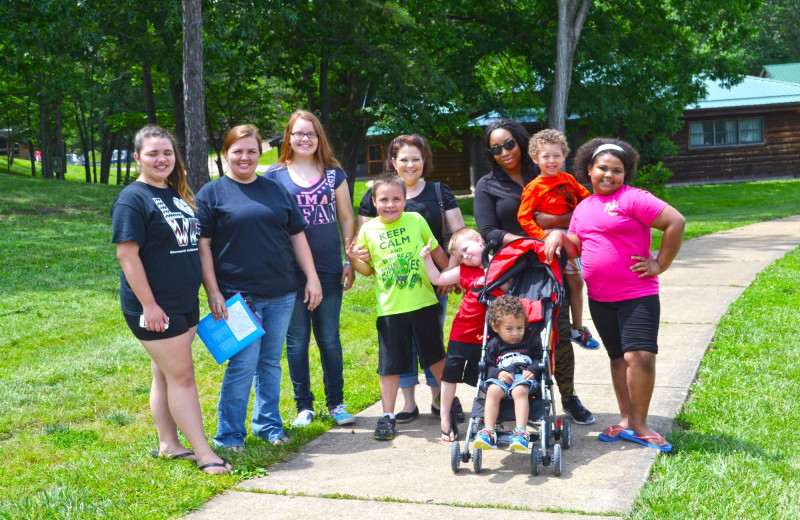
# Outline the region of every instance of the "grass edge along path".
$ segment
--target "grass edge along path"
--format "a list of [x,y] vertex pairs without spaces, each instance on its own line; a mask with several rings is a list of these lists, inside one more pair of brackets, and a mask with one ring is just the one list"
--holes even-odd
[[[110,240],[109,206],[120,187],[34,179],[0,174],[0,360],[0,454],[5,462],[0,468],[0,518],[162,518],[180,516],[244,479],[265,474],[272,463],[284,459],[334,424],[324,416],[305,431],[288,430],[293,444],[276,448],[251,437],[247,439],[247,452],[230,457],[238,467],[235,476],[208,479],[190,465],[150,459],[147,455],[157,442],[147,403],[150,379],[147,356],[126,328],[120,314],[117,294],[119,269]],[[800,213],[797,197],[786,196],[786,191],[797,193],[800,181],[720,187],[693,187],[667,190],[672,204],[688,216],[690,236]],[[374,334],[374,304],[370,279],[359,277],[356,289],[346,295],[342,331],[345,354],[346,399],[355,414],[378,399]],[[216,424],[215,406],[222,372],[198,340],[194,354],[204,421],[209,437]],[[312,378],[317,410],[325,409],[318,355],[311,346]],[[295,417],[292,394],[285,363],[280,412],[289,423]],[[469,223],[472,200],[460,200]],[[453,297],[448,314],[451,320],[459,302]],[[364,190],[363,183],[357,183],[356,204]],[[727,207],[719,201],[723,196],[731,200]]]
[[688,398],[675,420],[675,427],[667,437],[674,447],[674,455],[657,457],[649,480],[635,501],[631,519],[708,519],[753,518],[800,519],[800,439],[797,426],[800,422],[800,343],[797,339],[800,321],[800,251],[798,247],[760,273],[737,301],[732,304],[717,326],[714,340],[704,357]]

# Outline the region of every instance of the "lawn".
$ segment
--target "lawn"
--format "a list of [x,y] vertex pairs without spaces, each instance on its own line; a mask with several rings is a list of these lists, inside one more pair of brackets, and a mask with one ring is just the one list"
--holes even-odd
[[[293,443],[278,448],[248,437],[246,453],[232,456],[237,469],[234,475],[210,479],[189,465],[153,460],[148,455],[157,443],[149,407],[149,359],[123,323],[117,294],[119,268],[110,239],[109,209],[120,187],[31,179],[24,167],[18,176],[0,173],[0,393],[0,483],[0,518],[163,518],[183,515],[244,478],[263,475],[270,464],[282,459],[333,425],[332,420],[317,421],[306,431],[287,430]],[[797,406],[788,397],[798,395],[798,356],[781,337],[794,337],[798,328],[796,282],[800,269],[796,252],[764,274],[723,321],[700,382],[679,418],[680,429],[669,436],[680,454],[660,459],[637,504],[634,517],[661,518],[678,504],[672,493],[677,489],[712,513],[724,506],[744,517],[770,516],[767,509],[748,509],[766,491],[768,500],[795,499],[793,481],[798,479],[797,442],[785,432],[797,423]],[[800,213],[800,180],[668,189],[669,202],[688,217],[687,237]],[[377,348],[374,336],[374,300],[370,280],[358,276],[356,287],[345,296],[342,324],[345,363],[346,399],[353,414],[378,400]],[[207,434],[216,428],[215,408],[222,371],[197,339],[194,353],[198,384]],[[743,384],[741,373],[747,357],[762,359],[763,382]],[[281,413],[290,423],[295,414],[288,371],[283,371]],[[324,400],[320,365],[312,347],[313,393]],[[763,413],[755,421],[736,415],[755,408]],[[471,222],[471,199],[460,199],[467,222]],[[772,356],[753,356],[766,340]],[[727,479],[750,479],[726,492]],[[769,483],[769,488],[745,488],[750,482]],[[453,316],[459,298],[452,298],[448,315]],[[741,507],[731,496],[751,497]],[[356,204],[366,188],[358,182]],[[780,435],[764,436],[766,429],[777,431]],[[769,301],[769,312],[764,312],[763,301]]]

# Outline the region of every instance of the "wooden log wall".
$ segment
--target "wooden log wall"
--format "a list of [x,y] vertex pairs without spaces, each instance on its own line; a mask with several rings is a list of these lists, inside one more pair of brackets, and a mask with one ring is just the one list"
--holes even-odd
[[677,155],[664,158],[663,164],[675,173],[668,182],[710,182],[781,177],[800,177],[800,109],[763,113],[764,127],[764,143],[755,145],[742,145],[726,147],[689,148],[689,123],[712,119],[716,120],[755,116],[752,112],[747,114],[716,115],[712,118],[694,119],[687,120],[683,128],[672,139],[677,147]]

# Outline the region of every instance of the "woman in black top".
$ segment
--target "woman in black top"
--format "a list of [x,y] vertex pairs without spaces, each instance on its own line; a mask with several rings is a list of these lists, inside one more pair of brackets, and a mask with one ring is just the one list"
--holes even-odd
[[[482,137],[482,148],[493,171],[477,181],[474,199],[474,214],[478,228],[486,243],[494,242],[498,247],[526,235],[517,219],[523,189],[539,172],[528,153],[530,135],[521,124],[507,119],[500,119],[487,126]],[[566,295],[558,319],[558,330],[559,342],[555,349],[556,363],[555,376],[562,399],[562,408],[579,424],[592,424],[595,420],[593,414],[583,406],[574,391],[574,354],[570,338],[569,303]],[[568,228],[572,213],[556,216],[536,211],[533,219],[544,229],[555,227]]]
[[[389,147],[389,153],[385,163],[385,170],[396,173],[404,180],[407,190],[405,211],[412,211],[420,214],[424,217],[436,239],[442,247],[437,248],[431,252],[432,259],[440,270],[445,270],[449,262],[446,252],[449,245],[445,243],[445,221],[451,233],[464,227],[464,220],[456,200],[449,187],[442,183],[429,183],[424,180],[433,170],[432,154],[427,140],[416,134],[399,136],[392,141]],[[414,394],[414,389],[418,382],[417,356],[414,348],[412,362],[409,372],[400,376],[400,387],[404,397],[404,407],[396,417],[397,421],[403,423],[413,420],[419,413]],[[358,221],[359,229],[365,222],[378,215],[372,201],[372,191],[368,190],[362,199],[358,213]],[[437,416],[440,412],[440,408],[436,403],[439,397],[439,387],[433,374],[426,368],[426,381],[431,390],[433,403],[430,410]],[[448,296],[454,286],[435,287],[442,309],[442,321],[443,326]],[[457,409],[461,409],[459,402]]]
[[[150,397],[151,410],[157,427],[160,448],[152,455],[194,461],[206,473],[229,473],[233,467],[212,451],[205,437],[194,374],[191,347],[199,319],[198,292],[201,281],[201,268],[198,252],[199,224],[195,214],[194,197],[186,182],[186,173],[173,137],[158,126],[146,126],[136,134],[134,158],[141,169],[138,179],[122,191],[112,206],[113,241],[117,246],[117,256],[122,266],[120,292],[122,310],[128,326],[150,355],[153,378]],[[180,429],[195,451],[190,451],[180,443],[176,428]]]

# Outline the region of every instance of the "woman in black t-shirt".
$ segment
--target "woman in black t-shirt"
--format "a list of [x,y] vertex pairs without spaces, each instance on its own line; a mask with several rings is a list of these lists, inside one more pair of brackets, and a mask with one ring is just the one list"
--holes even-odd
[[[117,244],[117,256],[122,267],[120,290],[121,307],[128,326],[150,355],[153,378],[150,397],[151,410],[156,423],[160,447],[151,453],[155,457],[192,460],[204,471],[211,474],[230,473],[232,466],[213,452],[206,440],[194,375],[191,347],[199,319],[198,292],[201,280],[201,270],[198,252],[199,224],[194,212],[193,195],[186,182],[186,173],[173,137],[158,126],[145,126],[136,135],[134,157],[141,170],[138,180],[124,189],[112,205],[113,243]],[[190,451],[179,442],[177,427],[181,430],[195,451]]]
[[[445,221],[451,233],[464,227],[464,220],[452,191],[447,185],[440,183],[427,183],[424,178],[433,170],[432,154],[427,140],[419,135],[400,135],[391,142],[388,156],[385,163],[385,170],[396,173],[404,180],[407,190],[405,211],[417,212],[423,216],[441,247],[433,250],[431,256],[434,262],[441,271],[447,268],[449,260],[445,252],[449,246],[445,243]],[[414,388],[418,383],[417,355],[414,348],[412,362],[409,372],[400,376],[400,385],[404,398],[404,406],[401,412],[397,414],[396,420],[402,423],[412,421],[419,413],[414,394]],[[377,212],[372,202],[372,191],[368,190],[362,199],[358,214],[358,222],[359,228],[368,220],[376,216]],[[426,381],[431,390],[433,403],[430,410],[436,415],[440,414],[439,399],[439,387],[433,374],[426,368]],[[435,287],[442,309],[442,326],[444,322],[448,294],[452,291],[454,286]],[[462,413],[459,402],[457,409]]]

